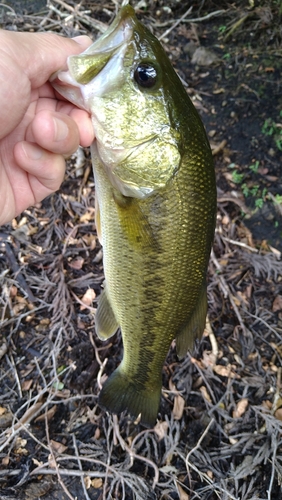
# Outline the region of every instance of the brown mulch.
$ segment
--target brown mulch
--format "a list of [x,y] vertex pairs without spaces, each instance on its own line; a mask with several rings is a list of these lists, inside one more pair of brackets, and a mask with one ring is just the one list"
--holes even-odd
[[[267,500],[282,498],[282,399],[281,395],[282,315],[281,207],[279,203],[282,155],[279,146],[281,98],[281,10],[277,2],[260,3],[251,8],[252,2],[238,2],[237,8],[228,2],[196,2],[190,15],[195,21],[175,24],[188,9],[186,2],[150,0],[132,3],[143,21],[160,36],[206,125],[214,152],[219,193],[217,227],[208,276],[209,322],[202,340],[191,354],[179,363],[173,344],[163,369],[163,392],[158,422],[154,429],[146,429],[130,420],[125,414],[118,417],[103,412],[96,402],[104,378],[118,365],[122,356],[122,342],[119,334],[105,344],[95,337],[94,318],[97,298],[103,281],[102,250],[97,238],[94,221],[94,188],[89,151],[80,149],[69,161],[66,177],[61,190],[0,229],[0,487],[2,500],[59,499],[96,500],[100,499]],[[0,7],[2,27],[13,30],[60,32],[67,37],[87,33],[94,37],[99,35],[113,18],[117,2],[49,0],[47,6],[38,1],[32,12],[29,5],[6,1]],[[216,57],[210,64],[190,63],[190,47],[182,50],[191,40],[213,50]],[[271,136],[260,132],[267,118],[279,125]],[[266,40],[268,44],[268,61],[261,52]]]

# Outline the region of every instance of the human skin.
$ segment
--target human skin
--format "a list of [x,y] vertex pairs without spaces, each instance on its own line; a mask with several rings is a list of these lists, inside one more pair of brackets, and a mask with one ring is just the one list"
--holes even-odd
[[94,141],[94,132],[89,114],[66,101],[54,91],[48,80],[53,73],[64,67],[68,56],[82,52],[90,45],[91,40],[85,36],[74,39],[67,39],[54,34],[40,33],[18,33],[0,30],[0,182],[0,225],[11,220],[25,209],[41,200],[59,188],[65,173],[65,158],[71,155],[80,146],[88,146]]

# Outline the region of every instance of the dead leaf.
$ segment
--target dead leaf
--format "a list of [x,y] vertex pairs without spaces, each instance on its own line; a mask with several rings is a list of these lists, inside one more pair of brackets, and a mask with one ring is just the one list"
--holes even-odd
[[180,485],[179,483],[175,483],[177,484],[177,487],[179,495],[179,500],[189,500],[190,498],[190,497],[184,490]]
[[237,296],[238,294],[239,299],[241,299],[242,303],[246,305],[247,307],[249,304],[249,302],[246,296],[245,292],[237,291]]
[[173,410],[172,412],[175,420],[179,420],[182,418],[185,405],[185,401],[183,397],[180,395],[176,395],[174,399],[174,403]]
[[86,328],[86,324],[82,321],[80,317],[78,317],[77,320],[77,327],[80,329],[85,330]]
[[214,476],[213,472],[211,470],[207,470],[207,474],[209,478],[213,480]]
[[171,474],[178,475],[179,470],[174,466],[170,465],[166,465],[158,469],[162,472],[166,474],[170,473]]
[[245,412],[248,406],[249,402],[247,398],[243,398],[237,403],[236,408],[233,412],[233,418],[240,418]]
[[35,325],[35,329],[38,333],[39,332],[45,331],[47,326],[49,326],[50,322],[50,319],[48,318],[43,318],[42,321],[41,319],[39,323],[36,327]]
[[212,129],[214,130],[210,130],[208,133],[208,136],[212,138],[215,136],[217,131],[215,130],[217,129]]
[[214,366],[217,360],[217,358],[215,354],[211,351],[209,351],[205,350],[202,355],[202,363],[205,368]]
[[7,409],[3,407],[0,407],[0,416],[7,412]]
[[12,285],[10,288],[10,297],[12,298],[16,297],[17,293],[18,290],[16,286]]
[[2,415],[0,417],[0,428],[3,429],[10,427],[12,423],[13,419],[13,415],[12,413],[7,411]]
[[51,454],[48,457],[48,463],[50,468],[55,469],[56,467],[56,462],[53,458]]
[[229,437],[229,441],[231,445],[233,445],[237,444],[238,440],[231,437]]
[[235,373],[233,371],[232,373],[232,368],[231,364],[226,365],[228,366],[219,365],[215,365],[213,368],[214,372],[219,375],[224,377],[231,378],[235,378],[237,377]]
[[159,439],[160,440],[162,440],[167,434],[168,429],[169,425],[166,421],[161,421],[163,422],[157,422],[157,423],[154,428],[154,432],[155,432]]
[[91,485],[91,480],[89,476],[85,476],[83,480],[84,480],[84,483],[87,490],[91,487],[92,483]]
[[18,228],[23,226],[27,224],[28,220],[26,216],[23,216],[20,220],[17,226]]
[[29,454],[28,450],[25,447],[27,443],[27,440],[20,437],[19,437],[17,438],[16,439],[15,446],[13,449],[14,453],[18,455],[25,455]]
[[28,224],[28,236],[33,236],[31,235],[37,234],[38,230],[38,227],[37,226],[33,226],[30,224]]
[[83,223],[90,222],[88,221],[94,220],[95,216],[95,212],[94,208],[92,209],[90,209],[85,213],[81,216],[80,217],[80,222]]
[[32,462],[38,467],[42,466],[43,464],[43,462],[36,459],[37,458],[32,458]]
[[6,354],[8,350],[8,346],[6,342],[3,342],[1,346],[0,347],[0,361],[2,357]]
[[64,453],[67,449],[68,447],[59,442],[57,442],[53,440],[51,440],[51,445],[53,450],[60,454],[60,453]]
[[91,481],[91,483],[92,487],[96,489],[98,489],[102,487],[103,485],[103,480],[100,478],[96,478]]
[[205,386],[201,386],[199,389],[205,400],[209,402],[211,405],[212,401],[210,395],[209,395],[207,390]]
[[70,397],[71,391],[68,389],[58,390],[57,388],[53,387],[51,388],[51,392],[56,394],[56,398],[60,397],[60,398],[64,399],[68,399]]
[[16,424],[15,427],[15,429],[19,428],[22,425],[27,423],[31,421],[34,416],[34,414],[38,412],[43,404],[42,402],[38,402],[34,404],[29,408],[28,408],[24,414]]
[[[223,225],[227,225],[230,224],[230,217],[228,215],[224,215],[222,219],[222,223]],[[226,264],[229,262],[225,259]],[[221,262],[221,260],[218,261]]]
[[209,66],[213,64],[214,63],[219,61],[219,59],[215,52],[202,46],[196,49],[191,60],[192,64],[196,64],[200,66]]
[[57,409],[57,408],[54,404],[54,406],[50,408],[47,412],[43,414],[38,416],[35,420],[35,422],[45,421],[45,419],[46,417],[48,421],[52,419],[55,414]]
[[275,407],[276,409],[281,408],[282,408],[282,398],[280,397],[276,398],[275,396]]
[[10,457],[9,456],[5,456],[2,460],[2,465],[6,466],[8,465],[10,461]]
[[38,482],[33,482],[28,484],[25,489],[25,497],[29,500],[36,500],[41,497],[46,495],[51,489],[53,486],[51,478],[51,476],[46,476],[46,480],[41,480]]
[[282,421],[282,408],[280,408],[276,410],[274,414],[275,418],[281,421]]
[[[94,439],[97,440],[100,438],[101,434],[101,429],[100,431],[99,427],[97,427],[94,434]],[[96,419],[95,421],[96,424]],[[94,422],[90,422],[93,423],[94,423]]]
[[[94,290],[95,289],[89,288],[84,295],[81,300],[85,306],[91,306],[93,301],[96,297],[96,294]],[[80,310],[83,310],[87,308],[82,305],[80,306]]]
[[95,234],[87,234],[82,236],[82,239],[87,246],[90,247],[91,250],[94,250],[96,246],[97,238]]
[[221,87],[222,88],[218,88],[213,90],[213,94],[215,95],[223,93],[225,93],[225,89]]
[[69,267],[76,270],[81,270],[83,266],[84,262],[84,259],[80,256],[79,256],[72,260],[73,261],[68,262]]
[[274,300],[273,303],[272,307],[272,311],[275,312],[282,310],[282,295],[277,295]]
[[31,387],[33,383],[33,380],[31,379],[29,380],[25,380],[21,385],[22,390],[24,391],[28,391]]
[[17,297],[17,301],[13,307],[13,311],[16,317],[21,311],[22,311],[25,309],[28,304],[27,300],[25,298],[18,296]]
[[172,380],[172,377],[170,377],[169,380],[169,390],[172,392],[177,392],[176,386],[175,385]]
[[48,326],[50,323],[51,322],[49,318],[44,318],[40,320],[40,324],[46,326]]

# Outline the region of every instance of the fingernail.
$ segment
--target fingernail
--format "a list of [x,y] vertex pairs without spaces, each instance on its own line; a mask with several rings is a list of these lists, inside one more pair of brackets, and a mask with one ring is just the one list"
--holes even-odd
[[31,160],[38,160],[42,157],[43,151],[39,146],[26,142],[22,144],[23,149],[27,157]]
[[89,45],[93,42],[92,41],[87,35],[78,35],[80,36],[73,37],[72,40],[73,40],[77,43],[84,46]]
[[54,137],[55,141],[62,141],[66,139],[68,135],[69,131],[67,124],[63,121],[57,118],[54,118],[55,133]]

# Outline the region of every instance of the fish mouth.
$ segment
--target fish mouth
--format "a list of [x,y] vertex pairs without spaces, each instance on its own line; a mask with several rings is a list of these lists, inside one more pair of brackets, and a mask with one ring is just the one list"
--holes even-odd
[[134,9],[129,5],[122,8],[114,21],[101,37],[100,37],[87,49],[82,54],[69,56],[67,62],[68,70],[55,73],[50,79],[53,87],[64,97],[79,107],[90,112],[89,101],[91,97],[100,97],[119,87],[122,83],[124,78],[123,63],[125,53],[128,46],[133,37],[134,27],[138,21],[136,20]]

